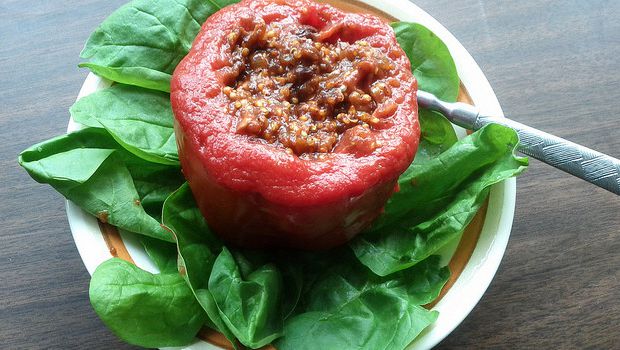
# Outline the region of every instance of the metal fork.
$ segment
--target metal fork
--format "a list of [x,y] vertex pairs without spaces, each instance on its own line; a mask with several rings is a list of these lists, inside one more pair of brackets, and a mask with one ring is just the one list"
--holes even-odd
[[521,139],[517,149],[521,152],[618,195],[620,195],[620,160],[572,142],[506,118],[500,118],[481,114],[478,108],[464,103],[450,103],[442,101],[432,94],[424,91],[418,91],[417,99],[419,106],[427,108],[441,113],[454,124],[470,130],[477,130],[488,124],[493,123],[504,125],[516,131]]

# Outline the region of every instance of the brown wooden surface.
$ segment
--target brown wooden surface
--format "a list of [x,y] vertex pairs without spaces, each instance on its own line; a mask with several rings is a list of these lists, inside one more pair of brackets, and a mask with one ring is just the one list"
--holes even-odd
[[[62,198],[49,187],[36,184],[16,164],[17,153],[34,143],[64,132],[69,109],[87,72],[77,68],[79,51],[91,30],[123,0],[48,1],[2,0],[0,9],[0,216],[0,349],[84,349],[132,349],[115,338],[95,316],[88,302],[88,274],[82,264],[70,234]],[[529,171],[518,180],[518,195],[513,232],[504,260],[488,292],[464,323],[440,345],[440,349],[461,348],[614,348],[620,341],[620,198],[533,160]],[[620,132],[617,128],[620,108],[620,1],[550,1],[416,0],[417,4],[437,18],[467,47],[490,80],[507,116],[620,158]]]

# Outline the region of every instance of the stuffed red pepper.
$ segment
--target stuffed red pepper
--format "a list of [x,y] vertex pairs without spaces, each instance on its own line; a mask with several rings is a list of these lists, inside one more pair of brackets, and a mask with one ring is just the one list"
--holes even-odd
[[225,8],[208,18],[189,53],[176,68],[172,79],[171,96],[181,166],[200,209],[212,229],[225,240],[236,245],[250,247],[290,247],[306,249],[325,249],[344,243],[369,225],[377,216],[393,191],[398,177],[411,163],[417,148],[419,136],[416,97],[417,84],[411,72],[408,59],[397,43],[391,27],[373,15],[345,13],[331,6],[304,0],[292,1],[247,0]]

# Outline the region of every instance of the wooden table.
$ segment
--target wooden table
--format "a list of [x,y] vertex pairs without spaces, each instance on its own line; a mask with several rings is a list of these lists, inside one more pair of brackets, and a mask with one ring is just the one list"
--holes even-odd
[[[88,71],[77,69],[79,51],[92,29],[124,0],[65,0],[61,1],[3,0],[0,6],[0,173],[0,340],[1,348],[130,349],[114,337],[97,318],[88,303],[88,276],[69,233],[63,198],[49,187],[34,183],[16,163],[17,153],[34,143],[65,132],[70,107]],[[620,198],[533,160],[527,173],[518,179],[518,196],[512,236],[503,263],[489,289],[474,311],[438,348],[612,348],[620,343]],[[417,0],[418,4],[442,22],[468,49],[485,72],[507,115],[517,120],[620,158],[620,134],[618,130],[620,91],[620,2],[613,0],[589,1],[567,0],[533,1]]]

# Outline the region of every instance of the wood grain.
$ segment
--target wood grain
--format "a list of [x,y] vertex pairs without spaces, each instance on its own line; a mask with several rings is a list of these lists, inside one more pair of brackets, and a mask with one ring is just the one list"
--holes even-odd
[[[33,182],[16,164],[17,154],[31,144],[64,132],[69,109],[87,72],[77,68],[79,50],[94,27],[124,0],[86,0],[32,1],[4,0],[0,5],[0,141],[0,281],[0,338],[3,349],[134,349],[116,339],[94,315],[88,301],[88,275],[72,242],[62,198],[48,187]],[[518,195],[513,232],[504,260],[492,285],[469,317],[438,348],[442,349],[465,348],[488,349],[575,348],[610,349],[620,343],[620,198],[532,160],[530,169],[518,181]],[[444,24],[470,51],[490,80],[506,114],[514,119],[620,158],[620,133],[617,128],[620,93],[620,1],[549,0],[544,2],[465,0],[420,0],[415,2]]]

